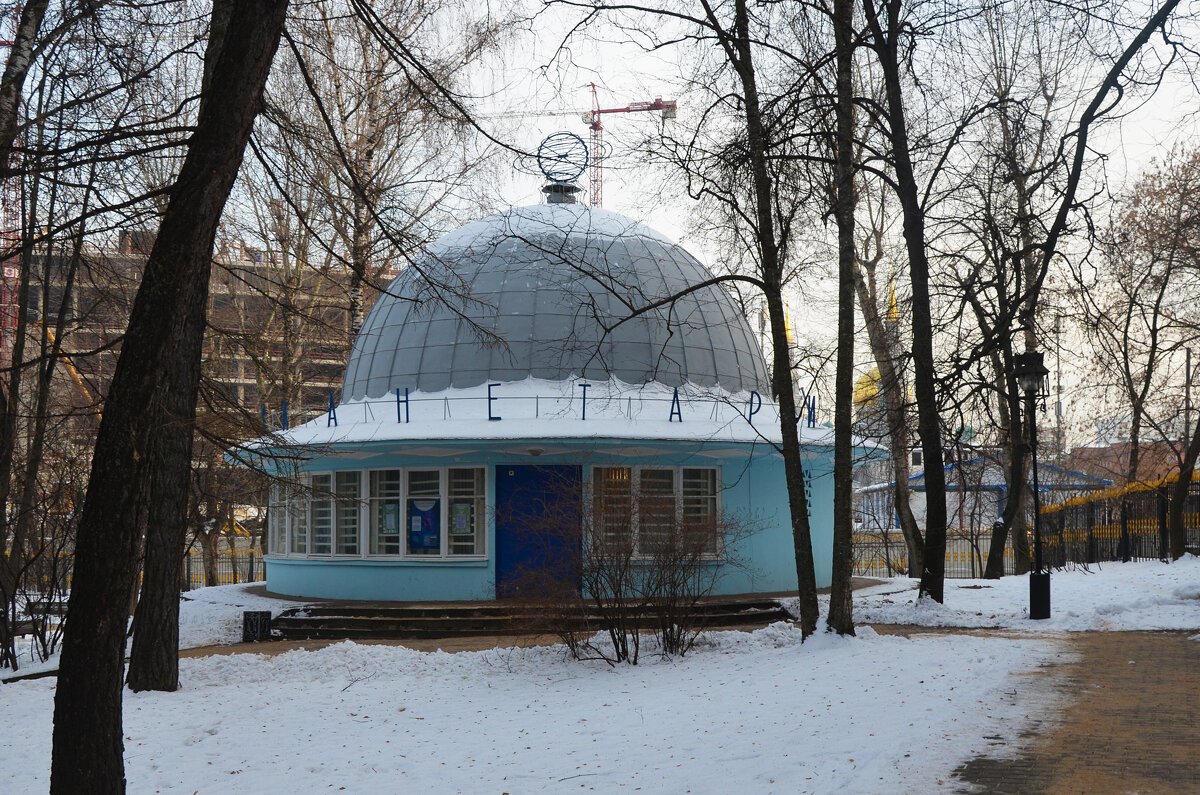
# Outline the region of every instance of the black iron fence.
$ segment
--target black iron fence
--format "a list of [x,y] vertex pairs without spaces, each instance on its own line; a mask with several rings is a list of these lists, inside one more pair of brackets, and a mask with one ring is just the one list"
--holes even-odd
[[[265,581],[265,569],[261,553],[252,549],[219,550],[216,555],[215,562],[217,580],[216,585],[221,585]],[[205,587],[207,583],[203,556],[200,550],[192,548],[184,558],[184,589]]]
[[[1096,493],[1042,509],[1040,523],[1043,545],[1043,559],[1048,566],[1059,568],[1072,564],[1131,560],[1166,559],[1169,555],[1168,518],[1174,482],[1168,479],[1152,483],[1140,483]],[[861,532],[854,535],[854,571],[857,576],[886,577],[907,574],[907,551],[899,529],[887,532]],[[986,566],[990,532],[951,528],[948,533],[945,567],[947,578],[980,578]],[[1189,484],[1184,510],[1185,544],[1188,552],[1200,555],[1200,479]],[[1004,570],[1007,575],[1016,572],[1011,540],[1004,550]],[[1030,530],[1030,551],[1034,541]]]
[[[38,594],[69,592],[70,588],[73,555],[61,553],[56,555],[44,555],[35,560],[22,572],[21,587],[23,591]],[[255,548],[230,550],[226,549],[217,551],[214,562],[216,585],[221,585],[265,581],[265,568],[261,553]],[[193,548],[184,556],[184,590],[207,586],[204,558],[200,550]]]
[[[1050,506],[1042,511],[1042,523],[1044,554],[1049,566],[1063,566],[1070,562],[1089,563],[1118,560],[1166,559],[1169,555],[1168,519],[1174,481],[1168,479],[1153,483],[1139,483],[1073,500],[1061,506]],[[1189,486],[1184,507],[1185,545],[1188,552],[1200,553],[1200,481],[1194,481]]]

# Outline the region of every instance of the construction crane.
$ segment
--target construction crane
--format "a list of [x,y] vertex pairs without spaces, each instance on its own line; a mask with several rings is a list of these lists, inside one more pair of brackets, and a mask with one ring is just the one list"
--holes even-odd
[[[594,83],[588,83],[592,93],[592,109],[582,113],[582,120],[590,129],[589,161],[590,205],[601,208],[603,197],[603,168],[604,150],[602,116],[606,114],[657,111],[667,120],[676,118],[677,104],[675,100],[664,100],[660,97],[651,101],[634,102],[622,107],[600,108],[598,94],[598,86]],[[552,111],[520,110],[494,113],[475,114],[476,118],[497,119],[566,116],[577,116],[581,112],[577,110]]]
[[676,101],[656,98],[652,101],[631,103],[627,106],[615,108],[600,108],[598,96],[598,86],[594,83],[590,83],[593,103],[592,109],[583,116],[583,121],[588,125],[590,132],[590,157],[589,170],[590,204],[594,207],[601,207],[603,198],[603,126],[600,118],[605,114],[660,111],[663,119],[675,119],[677,107]]

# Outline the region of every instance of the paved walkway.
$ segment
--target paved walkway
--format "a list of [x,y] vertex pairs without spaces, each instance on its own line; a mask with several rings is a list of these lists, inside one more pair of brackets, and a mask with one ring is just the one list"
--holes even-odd
[[1046,793],[1050,795],[1124,793],[1200,793],[1200,642],[1187,639],[1195,632],[1111,632],[1070,634],[1067,638],[1078,657],[1053,675],[1063,701],[1057,716],[1040,727],[1025,751],[1010,759],[978,758],[962,766],[955,775],[967,785],[962,792],[1013,793]]

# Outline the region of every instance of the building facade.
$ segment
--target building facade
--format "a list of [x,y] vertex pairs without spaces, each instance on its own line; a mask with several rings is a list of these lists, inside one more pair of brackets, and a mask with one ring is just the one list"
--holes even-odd
[[[266,581],[271,592],[310,597],[412,601],[485,599],[533,594],[531,582],[578,588],[580,549],[598,541],[648,562],[675,533],[699,540],[719,594],[795,590],[796,572],[776,408],[771,400],[767,367],[757,342],[733,299],[694,257],[653,230],[608,211],[560,203],[516,209],[471,223],[436,242],[396,278],[372,308],[350,354],[339,403],[319,418],[260,440],[256,454],[279,478],[271,499]],[[832,523],[831,430],[805,426],[803,439],[819,585],[830,582]]]

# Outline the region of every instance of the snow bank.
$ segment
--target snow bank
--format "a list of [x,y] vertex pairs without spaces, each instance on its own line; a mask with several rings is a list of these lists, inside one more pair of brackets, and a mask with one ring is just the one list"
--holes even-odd
[[[1028,675],[1065,661],[1062,630],[1200,629],[1200,559],[1191,556],[1175,563],[1112,564],[1053,575],[1053,619],[1037,622],[1026,619],[1028,579],[947,582],[946,606],[915,602],[915,582],[899,579],[855,595],[857,621],[1021,628],[1020,637],[953,635],[882,636],[861,624],[857,639],[820,633],[803,644],[793,624],[778,623],[753,633],[712,633],[686,659],[666,660],[647,655],[637,667],[568,660],[561,646],[445,654],[344,642],[318,651],[220,656],[182,660],[180,692],[125,694],[126,761],[130,792],[318,791],[383,792],[529,792],[596,791],[810,793],[834,792],[917,793],[958,790],[951,771],[971,757],[1016,752],[1028,727],[1055,714],[1052,677]],[[21,727],[0,744],[0,792],[35,792],[47,789],[54,679],[0,685],[0,707],[9,726]],[[246,585],[191,591],[181,613],[189,645],[235,636],[243,609],[280,610],[292,604],[246,594]]]
[[[243,612],[247,610],[271,610],[274,617],[287,608],[305,603],[258,596],[248,592],[250,588],[262,583],[241,584],[195,589],[182,594],[180,608],[180,649],[188,649],[206,646],[239,643],[242,637]],[[43,671],[57,670],[59,661],[58,650],[44,661],[36,658],[31,642],[18,642],[18,652],[21,656],[20,667],[16,673],[6,669],[0,672],[2,676],[25,675]]]
[[238,643],[242,637],[243,612],[250,610],[271,610],[273,617],[286,609],[304,604],[303,602],[258,596],[248,591],[262,583],[245,583],[241,584],[201,588],[188,591],[182,595],[180,609],[180,648],[185,649],[211,645]]
[[999,627],[1038,631],[1188,630],[1200,628],[1200,558],[1190,554],[1168,565],[1159,561],[1097,564],[1051,574],[1051,619],[1034,621],[1028,618],[1029,594],[1027,576],[1011,576],[996,580],[946,580],[944,605],[928,600],[917,601],[917,580],[896,578],[886,584],[855,593],[855,620],[859,622],[968,627]]
[[[1049,705],[1040,677],[1016,676],[1052,662],[1060,651],[1049,641],[993,638],[880,636],[865,627],[857,639],[819,635],[802,645],[795,627],[781,623],[751,634],[729,632],[710,635],[684,660],[649,659],[635,667],[569,661],[560,646],[450,654],[343,643],[320,650],[282,654],[218,656],[181,661],[181,692],[126,694],[125,726],[129,792],[257,791],[454,792],[670,791],[675,792],[927,792],[951,787],[949,774],[965,758],[994,750],[998,735],[1014,744],[1029,715]],[[0,687],[0,705],[22,733],[0,749],[0,768],[9,779],[6,791],[44,791],[48,780],[52,680]]]

